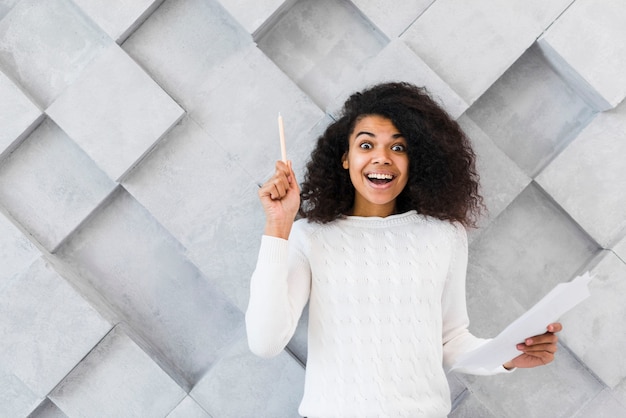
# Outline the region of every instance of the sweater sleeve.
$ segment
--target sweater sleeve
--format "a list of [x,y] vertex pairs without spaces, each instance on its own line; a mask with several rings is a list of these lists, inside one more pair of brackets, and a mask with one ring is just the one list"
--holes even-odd
[[[444,366],[447,370],[454,364],[459,356],[474,349],[487,342],[488,340],[476,337],[468,331],[469,323],[466,304],[466,276],[468,260],[468,244],[466,230],[459,224],[454,224],[455,229],[452,240],[452,249],[451,260],[448,275],[442,297],[442,325],[443,359]],[[500,366],[494,370],[476,369],[462,369],[463,373],[486,375],[508,372],[504,367]]]
[[249,347],[254,354],[266,358],[278,355],[288,343],[294,333],[303,309],[307,302],[310,292],[310,269],[305,257],[295,244],[296,238],[290,237],[289,241],[269,236],[263,236],[255,270],[251,278],[249,302],[245,317],[247,334]]

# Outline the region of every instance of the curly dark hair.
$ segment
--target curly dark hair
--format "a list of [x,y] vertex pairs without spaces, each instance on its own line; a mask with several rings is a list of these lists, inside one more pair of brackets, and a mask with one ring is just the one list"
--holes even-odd
[[404,82],[393,82],[376,85],[350,96],[336,121],[329,125],[317,143],[306,166],[306,172],[301,189],[302,204],[298,214],[310,221],[325,223],[347,216],[354,205],[355,191],[347,170],[342,167],[342,159],[349,147],[349,138],[357,122],[365,116],[374,115],[388,118],[403,135],[408,144],[409,170],[408,183],[396,200],[396,211],[400,213],[415,209],[418,213],[444,220],[457,221],[466,226],[474,226],[484,206],[479,191],[479,178],[475,168],[475,156],[468,139],[459,126],[430,96],[426,89]]

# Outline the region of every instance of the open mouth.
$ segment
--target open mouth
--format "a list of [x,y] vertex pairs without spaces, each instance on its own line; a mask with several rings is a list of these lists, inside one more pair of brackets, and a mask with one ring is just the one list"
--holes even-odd
[[367,176],[368,180],[373,183],[378,185],[382,185],[386,184],[390,182],[394,179],[394,176],[390,174],[378,173],[368,173]]

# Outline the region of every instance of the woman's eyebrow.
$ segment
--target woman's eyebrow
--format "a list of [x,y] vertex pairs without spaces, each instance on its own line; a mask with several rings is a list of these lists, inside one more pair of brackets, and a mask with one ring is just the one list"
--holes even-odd
[[[368,131],[359,131],[355,136],[355,138],[359,137],[361,135],[367,135],[367,136],[375,138],[376,136],[375,134]],[[391,136],[395,139],[400,138],[404,138],[404,135],[401,133],[399,132],[394,134]]]

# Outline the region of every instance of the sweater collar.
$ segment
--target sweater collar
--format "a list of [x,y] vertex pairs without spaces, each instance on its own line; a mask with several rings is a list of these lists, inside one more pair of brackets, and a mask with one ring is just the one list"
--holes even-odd
[[425,219],[425,216],[418,214],[416,210],[411,210],[400,214],[396,214],[385,217],[373,217],[347,216],[339,220],[340,223],[352,224],[356,226],[377,227],[387,227],[395,225],[399,225],[413,222],[418,219]]

